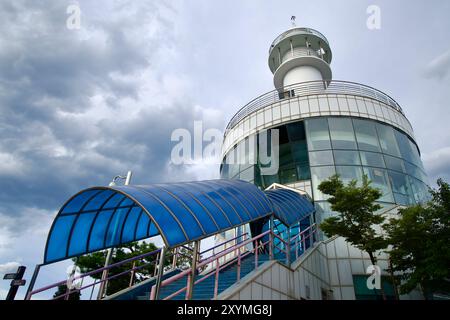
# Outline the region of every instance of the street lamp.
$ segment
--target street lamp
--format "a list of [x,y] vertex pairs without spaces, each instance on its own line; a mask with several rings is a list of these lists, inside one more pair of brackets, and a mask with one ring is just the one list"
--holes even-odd
[[130,171],[129,170],[126,176],[124,176],[118,175],[114,177],[112,181],[109,184],[110,187],[116,186],[117,185],[116,181],[120,179],[125,180],[124,186],[125,185],[129,185],[132,176],[132,172]]

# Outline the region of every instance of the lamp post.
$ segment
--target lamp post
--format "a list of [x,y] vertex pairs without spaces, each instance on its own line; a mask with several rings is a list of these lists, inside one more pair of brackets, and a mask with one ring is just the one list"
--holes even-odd
[[[99,300],[103,298],[106,292],[107,286],[108,269],[103,271],[99,290],[97,299]],[[125,180],[124,185],[129,185],[132,176],[132,172],[130,171],[129,170],[126,176],[122,176],[118,175],[114,177],[112,181],[109,184],[110,187],[116,186],[116,182],[120,179]],[[104,267],[108,267],[111,263],[114,248],[110,248],[107,250],[107,254]]]

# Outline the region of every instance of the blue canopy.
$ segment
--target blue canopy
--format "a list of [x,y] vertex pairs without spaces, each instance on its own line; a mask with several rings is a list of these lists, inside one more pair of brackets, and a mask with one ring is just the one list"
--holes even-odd
[[273,206],[274,214],[277,218],[287,226],[291,226],[297,223],[301,220],[314,212],[314,207],[310,200],[306,197],[292,190],[286,189],[274,189],[265,191],[266,196],[269,198]]
[[[266,194],[251,183],[238,180],[212,180],[192,182],[164,184],[105,187],[95,187],[81,191],[68,200],[59,211],[52,225],[47,241],[44,258],[44,264],[51,263],[92,252],[159,235],[169,249],[222,232],[227,230],[274,214],[285,223],[300,219],[304,209],[301,194],[268,191]],[[288,203],[283,204],[284,197]]]

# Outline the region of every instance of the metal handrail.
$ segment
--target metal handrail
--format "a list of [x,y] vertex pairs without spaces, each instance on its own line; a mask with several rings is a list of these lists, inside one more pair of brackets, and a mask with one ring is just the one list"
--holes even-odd
[[[226,241],[212,247],[207,249],[202,252],[200,252],[200,255],[203,255],[205,253],[215,249],[224,245],[228,243],[236,240],[240,238],[245,237],[249,234],[247,232],[240,235],[230,239]],[[217,254],[216,252],[215,254]]]
[[[80,275],[73,278],[72,281],[82,279],[104,271],[109,270],[115,267],[120,266],[127,263],[134,262],[153,255],[160,253],[162,249],[159,249],[143,254],[103,267]],[[133,266],[131,269],[124,271],[120,273],[106,278],[76,289],[69,290],[64,294],[52,299],[58,299],[63,297],[67,297],[75,292],[79,292],[89,287],[94,286],[100,283],[105,282],[120,276],[129,272],[133,272],[142,268],[149,265],[156,263],[157,258],[156,260],[137,267]],[[59,286],[67,284],[67,279],[32,291],[26,296],[26,300],[30,300],[33,295],[55,288]]]
[[[318,95],[339,94],[344,95],[349,94],[356,96],[373,99],[381,102],[389,106],[404,115],[403,111],[399,104],[392,98],[388,95],[379,90],[369,86],[353,82],[337,80],[332,80],[328,86],[325,86],[324,81],[311,81],[303,82],[291,85],[284,88],[278,88],[263,94],[252,100],[239,110],[233,117],[225,129],[230,130],[236,126],[241,120],[250,114],[276,102],[289,99],[314,95]],[[293,91],[295,95],[288,95],[286,98],[279,94],[287,91]]]

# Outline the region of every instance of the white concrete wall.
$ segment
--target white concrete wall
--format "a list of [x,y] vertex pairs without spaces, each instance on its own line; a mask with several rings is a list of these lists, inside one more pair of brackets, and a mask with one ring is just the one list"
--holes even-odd
[[298,66],[288,71],[284,77],[283,81],[283,85],[285,88],[291,85],[301,83],[299,82],[316,81],[321,81],[323,80],[321,72],[318,69],[311,66]]

